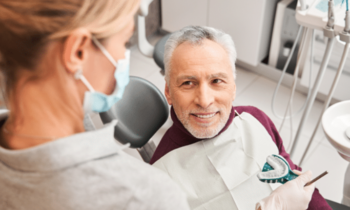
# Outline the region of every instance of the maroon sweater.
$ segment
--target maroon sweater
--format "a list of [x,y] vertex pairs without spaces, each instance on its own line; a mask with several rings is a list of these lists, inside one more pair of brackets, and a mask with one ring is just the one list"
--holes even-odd
[[[185,146],[192,144],[201,140],[196,138],[189,133],[178,119],[172,107],[171,110],[171,116],[174,124],[170,127],[163,137],[154,154],[150,162],[152,164],[172,150]],[[257,108],[250,106],[240,106],[236,107],[232,107],[231,113],[228,121],[225,126],[218,135],[227,129],[232,122],[235,115],[234,109],[240,114],[244,112],[248,113],[255,117],[265,128],[270,135],[275,144],[276,144],[279,151],[279,155],[283,156],[289,163],[292,170],[296,169],[301,171],[301,168],[294,164],[291,160],[289,154],[285,151],[282,140],[275,126],[269,117],[263,112]],[[315,189],[313,196],[308,209],[313,210],[330,210],[332,209],[325,200],[319,193],[318,189]]]

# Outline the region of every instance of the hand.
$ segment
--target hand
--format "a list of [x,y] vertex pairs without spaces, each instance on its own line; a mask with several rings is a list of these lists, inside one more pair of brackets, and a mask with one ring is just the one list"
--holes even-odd
[[315,184],[310,185],[306,187],[303,186],[311,180],[312,174],[310,170],[302,174],[298,171],[292,171],[299,175],[297,178],[279,187],[274,191],[267,197],[258,203],[256,209],[267,210],[303,210],[307,209],[313,193],[315,188]]

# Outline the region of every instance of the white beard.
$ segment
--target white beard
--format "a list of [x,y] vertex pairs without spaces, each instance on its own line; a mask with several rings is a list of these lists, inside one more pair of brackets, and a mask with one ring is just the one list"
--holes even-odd
[[189,113],[187,113],[183,112],[180,118],[178,115],[179,122],[180,121],[181,122],[188,132],[192,134],[195,137],[199,139],[205,139],[212,138],[215,136],[223,129],[227,122],[230,115],[230,113],[223,113],[221,109],[221,113],[223,117],[220,118],[218,126],[217,126],[214,128],[208,128],[212,125],[210,124],[204,125],[200,125],[200,129],[196,129],[190,124],[189,119],[190,121],[189,117],[182,117],[185,116],[189,116]]

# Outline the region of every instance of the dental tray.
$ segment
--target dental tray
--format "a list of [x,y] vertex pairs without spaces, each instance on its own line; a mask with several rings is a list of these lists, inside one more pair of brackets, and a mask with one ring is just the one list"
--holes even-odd
[[298,177],[298,175],[293,172],[290,167],[289,164],[282,156],[278,155],[271,155],[267,157],[267,161],[264,166],[261,172],[257,175],[260,181],[268,183],[278,183],[285,184],[285,183],[294,179]]

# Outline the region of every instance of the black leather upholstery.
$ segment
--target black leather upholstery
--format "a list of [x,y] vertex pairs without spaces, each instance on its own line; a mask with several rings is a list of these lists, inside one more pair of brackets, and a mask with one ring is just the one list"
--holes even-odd
[[130,143],[132,148],[140,148],[144,146],[157,131],[167,120],[169,113],[168,105],[164,96],[153,84],[142,78],[130,76],[130,82],[126,88],[122,99],[118,102],[108,111],[100,114],[103,123],[111,122],[113,119],[117,119],[118,123],[115,127],[115,133],[114,135],[117,140],[123,144]]
[[327,203],[330,205],[333,210],[350,210],[350,207],[346,206],[342,204],[337,203],[326,199]]
[[163,70],[164,70],[164,49],[166,41],[167,41],[171,34],[168,34],[162,38],[157,43],[155,46],[154,52],[153,55],[154,60],[159,67]]

